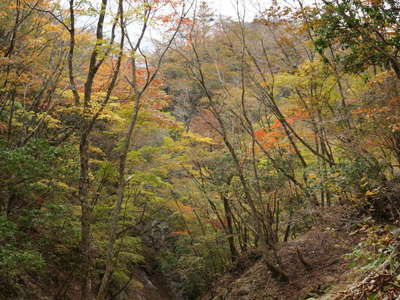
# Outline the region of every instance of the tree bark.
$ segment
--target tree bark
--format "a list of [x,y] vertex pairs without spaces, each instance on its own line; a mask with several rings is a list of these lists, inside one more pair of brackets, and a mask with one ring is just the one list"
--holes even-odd
[[228,237],[229,249],[230,247],[231,261],[233,262],[237,259],[238,255],[238,253],[235,244],[234,234],[232,220],[232,213],[230,205],[229,200],[226,196],[223,195],[221,196],[223,201],[225,214],[227,222],[226,228],[227,228]]

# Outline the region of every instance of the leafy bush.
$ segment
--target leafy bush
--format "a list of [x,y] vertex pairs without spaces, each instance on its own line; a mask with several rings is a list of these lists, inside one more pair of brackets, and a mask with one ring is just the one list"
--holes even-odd
[[19,289],[18,282],[18,278],[29,272],[39,271],[44,267],[45,263],[41,254],[36,250],[32,249],[28,239],[24,241],[23,234],[17,229],[17,225],[13,222],[2,216],[0,216],[0,280],[2,287],[0,290],[0,294],[11,291],[15,292]]

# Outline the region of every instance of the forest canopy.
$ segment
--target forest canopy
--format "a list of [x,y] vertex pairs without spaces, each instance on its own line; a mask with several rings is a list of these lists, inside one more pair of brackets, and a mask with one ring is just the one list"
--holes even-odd
[[[317,229],[325,233],[334,231],[351,245],[345,256],[363,271],[364,284],[339,299],[396,299],[400,292],[397,229],[400,211],[400,3],[396,0],[324,0],[311,4],[307,1],[263,3],[257,7],[251,1],[237,2],[237,15],[229,17],[218,15],[205,1],[173,0],[4,0],[0,2],[0,299],[213,299],[218,280],[227,274],[238,277],[256,261],[261,261],[268,275],[279,287],[291,285],[298,278],[289,256],[311,277],[318,262],[312,262],[307,249],[319,238],[300,244]],[[251,21],[245,15],[245,7],[257,12]],[[337,246],[327,241],[325,256]],[[373,272],[381,277],[367,277]]]

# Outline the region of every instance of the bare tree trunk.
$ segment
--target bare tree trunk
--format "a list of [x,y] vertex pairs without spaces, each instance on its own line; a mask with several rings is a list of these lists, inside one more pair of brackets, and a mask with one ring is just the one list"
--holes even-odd
[[96,119],[94,116],[91,121],[86,120],[90,104],[93,82],[95,76],[100,66],[104,59],[97,61],[99,44],[103,43],[103,25],[105,17],[107,4],[107,0],[102,0],[99,18],[97,25],[96,38],[96,43],[92,52],[84,93],[84,112],[81,118],[82,122],[81,126],[80,151],[80,169],[79,192],[79,197],[81,205],[81,241],[82,269],[81,296],[81,300],[88,300],[92,299],[92,289],[91,284],[92,268],[90,255],[91,247],[91,234],[92,208],[89,199],[89,136]]
[[114,250],[115,243],[117,239],[117,227],[121,209],[124,198],[124,194],[126,182],[125,180],[126,158],[129,151],[130,146],[133,132],[137,122],[137,119],[140,108],[140,99],[138,96],[135,100],[135,105],[134,110],[131,116],[129,125],[128,130],[125,136],[124,146],[120,155],[119,164],[117,200],[113,209],[110,224],[109,238],[107,248],[106,268],[100,286],[97,297],[97,299],[101,300],[105,298],[106,293],[109,283],[113,269],[113,260],[115,255]]
[[229,248],[230,248],[231,260],[233,262],[237,259],[238,255],[238,253],[235,244],[234,234],[232,222],[232,211],[230,205],[229,200],[226,196],[222,195],[221,196],[223,201],[225,214],[227,222],[226,228],[227,227],[228,238]]
[[74,98],[75,105],[79,105],[80,101],[80,98],[77,89],[75,80],[73,67],[73,63],[75,44],[75,23],[74,4],[74,0],[70,0],[69,3],[70,21],[70,25],[68,30],[70,35],[70,39],[68,57],[68,72],[70,85]]
[[[131,145],[132,136],[137,123],[138,117],[141,107],[141,100],[143,95],[156,77],[158,73],[165,55],[170,47],[178,32],[185,13],[183,4],[182,14],[177,27],[161,54],[155,69],[151,75],[146,57],[140,50],[141,42],[146,31],[152,7],[150,6],[146,8],[145,15],[146,16],[141,33],[135,45],[133,45],[128,33],[124,31],[122,34],[126,36],[132,51],[134,54],[137,50],[141,53],[145,60],[146,65],[147,77],[142,88],[139,88],[137,83],[136,66],[136,59],[134,55],[131,59],[132,75],[131,73],[132,81],[128,80],[133,89],[134,108],[130,118],[128,129],[125,135],[125,139],[119,159],[118,178],[117,199],[114,207],[112,211],[111,219],[109,229],[109,237],[107,245],[107,248],[105,272],[102,278],[99,290],[97,296],[99,300],[105,299],[106,294],[114,266],[115,251],[114,248],[117,237],[118,221],[119,221],[122,204],[124,200],[126,183],[125,176],[127,156]],[[120,9],[122,14],[122,1],[120,1]]]
[[20,7],[21,5],[20,0],[16,0],[16,4],[15,2],[16,8],[16,12],[15,23],[12,32],[12,34],[9,46],[4,55],[4,57],[9,57],[13,51],[15,46],[15,44],[17,37],[18,26],[20,25]]
[[81,241],[80,245],[82,258],[82,269],[81,276],[82,274],[81,291],[81,300],[90,299],[91,289],[91,259],[90,255],[91,237],[91,219],[92,211],[88,197],[89,189],[89,171],[88,138],[86,133],[83,133],[80,140],[80,170],[79,193],[79,198],[81,205]]

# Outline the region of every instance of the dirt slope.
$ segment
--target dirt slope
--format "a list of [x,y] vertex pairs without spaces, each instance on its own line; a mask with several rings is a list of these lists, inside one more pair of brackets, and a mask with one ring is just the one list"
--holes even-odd
[[352,251],[354,247],[361,239],[361,235],[351,235],[345,230],[337,228],[335,229],[325,225],[319,225],[300,237],[287,243],[280,252],[285,270],[289,276],[289,282],[285,284],[276,282],[271,276],[270,272],[261,258],[252,263],[242,274],[238,275],[230,274],[221,279],[207,295],[202,298],[202,300],[231,299],[255,300],[260,299],[278,299],[287,300],[316,298],[323,294],[334,284],[336,284],[342,280],[344,273],[350,269],[349,265],[343,255]]

